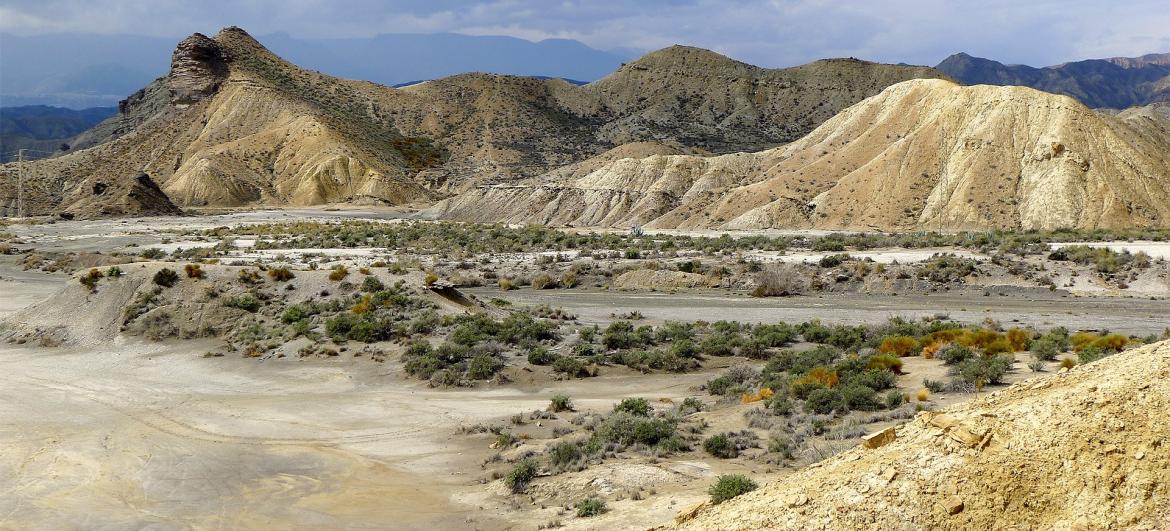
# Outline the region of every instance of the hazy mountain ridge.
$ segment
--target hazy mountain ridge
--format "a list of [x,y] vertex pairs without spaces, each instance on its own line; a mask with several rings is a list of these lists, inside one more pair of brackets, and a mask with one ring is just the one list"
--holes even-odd
[[1135,58],[1114,58],[1078,61],[1040,68],[1023,65],[1007,65],[991,60],[958,53],[946,59],[935,67],[964,84],[1018,85],[1073,97],[1093,108],[1121,109],[1170,100],[1170,54],[1150,54]]
[[0,107],[0,163],[16,160],[15,150],[24,149],[29,150],[25,155],[26,160],[39,158],[58,153],[66,146],[72,149],[76,137],[118,112],[116,108],[93,108],[78,110],[46,106]]
[[[536,42],[511,37],[446,34],[384,34],[366,38],[336,39],[301,39],[278,33],[258,37],[274,52],[303,67],[345,78],[366,80],[391,85],[473,71],[592,80],[602,77],[621,64],[628,56],[589,48],[577,41],[553,39]],[[0,59],[6,75],[0,77],[0,101],[6,106],[45,104],[78,108],[113,105],[169,70],[169,53],[177,38],[118,35],[70,34],[28,36],[0,33]]]

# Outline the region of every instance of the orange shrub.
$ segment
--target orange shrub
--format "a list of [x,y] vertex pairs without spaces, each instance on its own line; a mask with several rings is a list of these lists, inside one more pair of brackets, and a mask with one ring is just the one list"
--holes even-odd
[[361,300],[352,307],[351,310],[354,314],[364,314],[369,312],[371,308],[371,299],[369,295],[366,295],[361,298]]
[[741,398],[741,403],[745,404],[763,401],[771,398],[775,394],[770,387],[764,387],[755,393],[745,393]]
[[967,331],[960,329],[946,329],[933,332],[924,337],[923,343],[947,343],[955,341],[967,334]]
[[1013,328],[1007,331],[1007,340],[1014,352],[1019,352],[1027,350],[1032,340],[1032,334],[1026,330],[1018,328]]
[[924,402],[929,400],[929,391],[926,389],[920,389],[916,395],[917,401]]
[[923,347],[922,354],[925,359],[933,359],[936,353],[946,346],[950,342],[938,341],[931,341]]
[[796,383],[818,383],[828,388],[834,388],[840,380],[836,372],[826,367],[816,367],[803,377],[799,379]]
[[1071,369],[1077,365],[1077,363],[1074,359],[1065,357],[1061,361],[1060,366],[1063,368],[1067,368]]
[[992,330],[984,329],[979,329],[968,332],[959,338],[958,342],[966,346],[985,350],[988,345],[1002,337],[1002,335]]
[[872,369],[885,370],[889,370],[897,374],[901,374],[903,363],[900,357],[892,353],[883,353],[872,356],[867,364],[867,368]]
[[921,344],[913,337],[903,335],[886,337],[881,343],[878,348],[878,352],[893,354],[900,356],[908,356],[914,354],[921,348]]

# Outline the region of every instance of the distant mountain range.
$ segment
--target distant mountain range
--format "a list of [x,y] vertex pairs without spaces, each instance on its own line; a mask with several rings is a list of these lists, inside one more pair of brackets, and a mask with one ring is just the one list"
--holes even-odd
[[957,53],[944,60],[936,68],[964,84],[1013,85],[1026,86],[1047,92],[1070,96],[1093,108],[1121,109],[1170,101],[1170,53],[1151,54],[1135,58],[1117,58],[1086,60],[1039,68],[1023,65],[1008,65],[992,60],[975,57],[964,53]]
[[31,150],[26,154],[26,159],[43,158],[51,154],[61,152],[64,147],[71,147],[73,138],[90,129],[102,121],[116,114],[117,107],[105,107],[77,110],[47,106],[0,107],[0,162],[8,162],[16,159],[16,151],[21,149]]
[[[300,39],[279,32],[257,38],[269,49],[301,66],[341,78],[366,80],[389,86],[475,71],[593,81],[616,69],[628,57],[623,54],[600,51],[573,40],[551,39],[535,42],[510,37],[449,34],[387,34],[366,38],[332,39]],[[25,37],[0,32],[0,64],[4,65],[0,81],[0,106],[49,105],[77,108],[111,106],[168,71],[175,39],[119,35],[61,34]]]

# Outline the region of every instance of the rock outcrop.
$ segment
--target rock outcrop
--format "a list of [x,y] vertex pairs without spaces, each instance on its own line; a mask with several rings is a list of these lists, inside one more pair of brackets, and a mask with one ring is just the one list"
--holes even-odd
[[198,32],[179,43],[172,55],[172,65],[167,79],[172,95],[172,102],[178,104],[187,104],[196,102],[213,94],[218,90],[221,83],[227,79],[229,73],[227,59],[224,52],[216,41]]
[[1167,422],[1170,409],[1170,341],[1126,351],[1068,371],[1040,377],[937,412],[924,412],[896,429],[896,438],[872,449],[860,446],[717,506],[706,508],[675,526],[682,529],[987,529],[1010,528],[1041,529],[1159,529],[1170,525],[1170,483],[1165,472],[1170,463]]

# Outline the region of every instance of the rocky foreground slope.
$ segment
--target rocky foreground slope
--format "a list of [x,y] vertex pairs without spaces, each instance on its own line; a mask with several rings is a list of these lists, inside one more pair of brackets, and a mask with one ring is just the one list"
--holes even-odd
[[1095,112],[1072,99],[1021,87],[961,86],[945,80],[913,80],[899,83],[843,111],[800,140],[772,150],[709,157],[660,153],[644,157],[612,160],[583,175],[556,172],[520,183],[480,187],[437,204],[429,214],[449,219],[584,226],[745,229],[778,227],[791,228],[911,230],[1100,228],[1165,226],[1170,223],[1170,121],[1158,108],[1136,109],[1112,117]]
[[1170,449],[1167,413],[1170,409],[1170,341],[1127,351],[1069,371],[1036,379],[940,411],[923,413],[897,429],[896,439],[875,449],[858,447],[723,504],[700,511],[693,520],[680,515],[679,529],[746,529],[1159,529],[1170,525]]
[[[684,151],[721,152],[762,149],[794,140],[844,108],[896,82],[919,77],[942,77],[931,68],[874,64],[850,59],[828,60],[782,70],[760,69],[702,49],[674,47],[654,52],[585,87],[560,80],[470,73],[395,89],[367,82],[344,80],[301,69],[274,55],[239,28],[227,28],[213,38],[196,34],[182,41],[173,54],[171,72],[121,103],[119,114],[78,139],[71,154],[26,165],[28,211],[34,214],[57,213],[86,217],[167,213],[166,205],[126,203],[128,184],[144,173],[179,207],[365,203],[396,204],[428,202],[477,182],[505,182],[538,175],[587,159],[624,144],[653,141]],[[15,213],[15,186],[0,187],[0,213]],[[15,165],[0,166],[5,182],[15,183]]]

